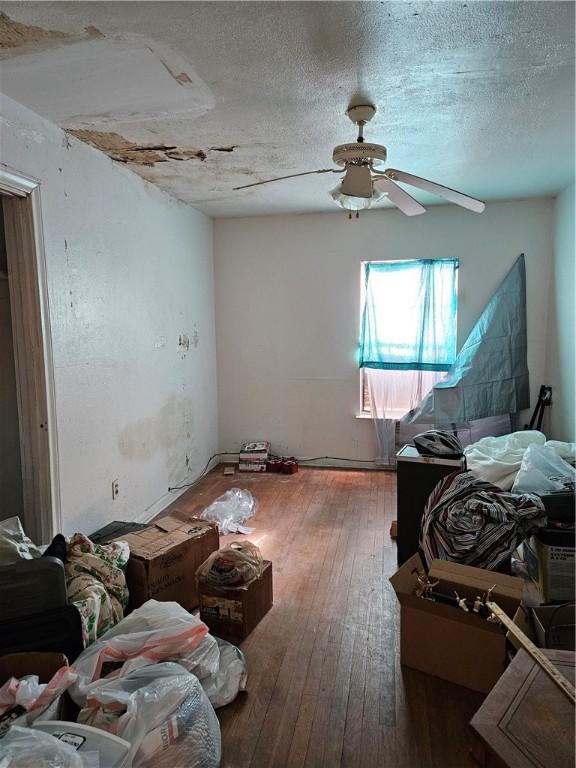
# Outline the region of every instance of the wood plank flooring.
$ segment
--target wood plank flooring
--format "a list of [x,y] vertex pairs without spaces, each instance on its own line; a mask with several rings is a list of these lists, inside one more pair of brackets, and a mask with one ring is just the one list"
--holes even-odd
[[257,530],[250,537],[273,563],[274,607],[241,646],[246,655],[249,668],[248,692],[218,712],[222,730],[223,768],[338,768],[464,768],[469,765],[469,721],[482,702],[482,696],[399,665],[399,609],[388,578],[396,569],[396,548],[388,532],[396,509],[396,476],[388,472],[304,469],[294,476],[244,474],[224,477],[220,466],[168,508],[198,513],[229,487],[247,487],[258,501],[257,515],[249,524]]

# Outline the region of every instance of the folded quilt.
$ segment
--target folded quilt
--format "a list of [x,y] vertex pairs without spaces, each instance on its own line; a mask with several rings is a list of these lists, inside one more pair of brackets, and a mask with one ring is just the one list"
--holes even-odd
[[128,602],[128,590],[126,585],[125,572],[129,556],[129,548],[126,542],[119,541],[104,545],[95,544],[83,534],[77,533],[69,539],[66,567],[66,579],[69,602],[73,602],[80,612],[82,622],[83,640],[85,647],[123,618],[125,608]]

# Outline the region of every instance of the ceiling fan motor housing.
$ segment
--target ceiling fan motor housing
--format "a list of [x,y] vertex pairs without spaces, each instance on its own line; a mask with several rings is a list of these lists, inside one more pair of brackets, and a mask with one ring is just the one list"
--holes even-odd
[[336,146],[333,151],[333,162],[343,167],[350,163],[363,164],[371,163],[374,167],[385,163],[387,156],[387,151],[385,147],[381,145],[365,142],[355,142]]

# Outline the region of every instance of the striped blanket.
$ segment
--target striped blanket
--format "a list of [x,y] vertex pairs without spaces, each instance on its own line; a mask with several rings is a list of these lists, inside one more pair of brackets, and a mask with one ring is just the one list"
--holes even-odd
[[446,476],[435,488],[427,501],[421,525],[420,546],[428,566],[434,558],[457,562],[461,564],[493,570],[506,563],[518,545],[538,529],[544,526],[546,521],[544,507],[540,498],[532,494],[511,494],[486,481],[476,478],[472,472],[457,472]]

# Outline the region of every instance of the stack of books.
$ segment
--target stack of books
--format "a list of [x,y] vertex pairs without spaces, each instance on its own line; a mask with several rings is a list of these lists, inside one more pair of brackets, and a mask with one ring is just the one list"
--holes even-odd
[[239,463],[238,468],[240,472],[262,472],[266,471],[266,466],[270,450],[270,443],[267,441],[256,441],[254,442],[249,442],[243,445],[239,455]]

